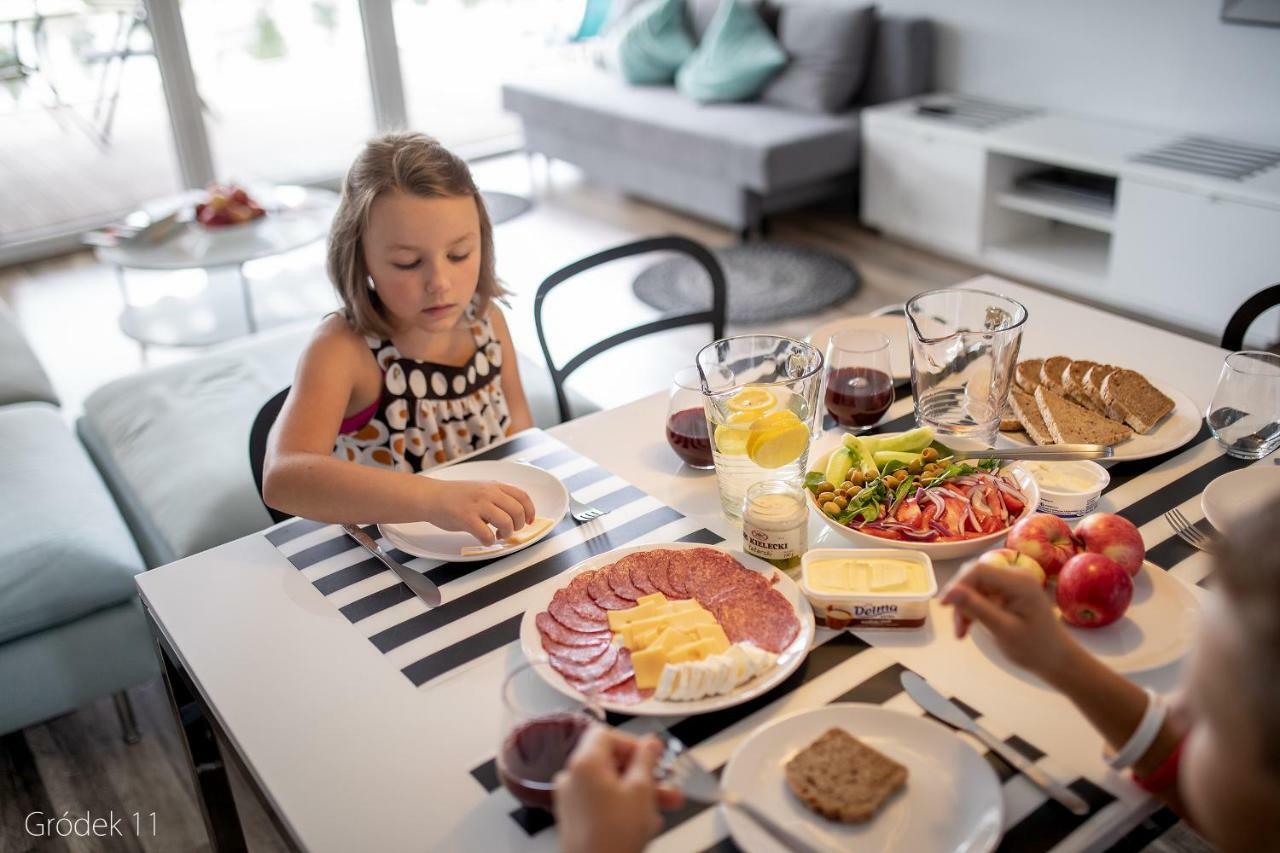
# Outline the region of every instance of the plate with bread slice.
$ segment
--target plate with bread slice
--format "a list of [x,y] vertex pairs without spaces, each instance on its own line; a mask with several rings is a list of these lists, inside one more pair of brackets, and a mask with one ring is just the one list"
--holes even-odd
[[[862,703],[835,703],[785,716],[752,732],[735,750],[722,772],[722,789],[759,810],[815,850],[902,851],[963,851],[985,853],[996,848],[1002,832],[1004,805],[1000,784],[990,764],[972,747],[941,724],[920,715]],[[722,810],[734,843],[746,853],[770,853],[786,849],[737,808]]]
[[1143,459],[1175,450],[1192,440],[1201,428],[1202,415],[1192,400],[1180,390],[1125,367],[1059,355],[1029,359],[1017,363],[1006,409],[1001,424],[1002,435],[1013,443],[1044,445],[1072,443],[1100,444],[1114,448],[1112,461]]

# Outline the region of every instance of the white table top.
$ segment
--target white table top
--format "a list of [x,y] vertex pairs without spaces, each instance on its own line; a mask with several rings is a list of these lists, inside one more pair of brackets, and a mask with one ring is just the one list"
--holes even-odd
[[[311,582],[325,564],[300,572],[262,535],[255,534],[141,575],[138,581],[145,602],[284,823],[307,850],[382,849],[555,849],[553,828],[530,835],[508,816],[516,804],[504,790],[487,791],[470,773],[493,756],[499,733],[497,694],[502,675],[520,659],[518,644],[508,643],[417,689],[364,637],[394,622],[385,610],[372,617],[373,627],[354,626],[335,607],[388,585],[374,577],[326,598]],[[981,711],[998,734],[1016,733],[1048,754],[1048,767],[1066,778],[1098,779],[1116,798],[1053,849],[1088,849],[1113,841],[1152,808],[1148,799],[1126,781],[1106,774],[1099,755],[1100,739],[1065,700],[1021,675],[1001,670],[971,644],[953,640],[936,606],[929,625],[921,631],[864,633],[874,647],[808,681],[782,699],[698,743],[693,753],[710,767],[722,763],[748,730],[783,711],[827,702],[888,666],[904,664]],[[1212,395],[1223,354],[1219,349],[985,276],[966,284],[1000,291],[1024,302],[1031,313],[1023,346],[1029,355],[1101,356],[1174,383],[1203,407]],[[656,395],[550,429],[551,436],[689,517],[655,530],[649,541],[666,541],[702,525],[736,546],[740,535],[719,512],[713,475],[684,469],[664,443],[665,396]],[[1206,557],[1179,549],[1153,500],[1158,488],[1194,520],[1200,518],[1198,482],[1227,464],[1211,440],[1200,437],[1172,459],[1130,464],[1132,475],[1104,497],[1103,509],[1135,511],[1147,545],[1176,563],[1172,574],[1193,585],[1209,571]],[[656,839],[654,850],[705,850],[725,837],[723,818],[707,809]],[[1006,784],[1007,825],[1012,827],[1044,802],[1021,777]],[[436,644],[464,639],[510,613],[487,619],[483,610],[431,634]],[[1176,684],[1178,664],[1140,676],[1139,681],[1167,693]],[[455,583],[472,590],[483,582],[471,576],[443,586],[448,601]],[[897,402],[891,416],[910,413],[910,399]],[[914,710],[900,694],[886,705]],[[823,544],[816,521],[810,547]],[[414,598],[395,608],[422,607]]]

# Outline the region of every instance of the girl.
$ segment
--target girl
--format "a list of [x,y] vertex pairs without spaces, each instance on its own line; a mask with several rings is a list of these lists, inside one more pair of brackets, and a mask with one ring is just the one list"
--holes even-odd
[[436,464],[485,447],[532,424],[506,322],[492,302],[506,295],[495,275],[492,228],[481,197],[464,162],[427,135],[392,133],[369,141],[348,172],[330,234],[326,266],[345,308],[325,319],[301,356],[294,383],[271,435],[264,470],[263,499],[278,510],[322,521],[348,523],[428,521],[444,529],[468,531],[486,546],[535,518],[532,502],[522,490],[495,482],[444,482],[412,475]]

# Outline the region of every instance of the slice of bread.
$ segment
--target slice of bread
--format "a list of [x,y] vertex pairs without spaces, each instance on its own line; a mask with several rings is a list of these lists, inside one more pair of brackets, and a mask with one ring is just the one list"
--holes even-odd
[[1019,389],[1028,394],[1033,394],[1035,389],[1040,383],[1040,371],[1044,361],[1040,359],[1031,359],[1018,362],[1015,368],[1015,383]]
[[1089,369],[1086,373],[1084,383],[1086,391],[1094,405],[1091,407],[1104,414],[1108,414],[1107,407],[1102,397],[1101,387],[1107,376],[1119,369],[1112,365],[1099,364]]
[[1063,375],[1072,360],[1065,356],[1053,356],[1043,361],[1040,373],[1040,381],[1042,385],[1046,385],[1055,394],[1061,395],[1065,392],[1062,383]]
[[1123,369],[1112,372],[1106,377],[1101,386],[1102,398],[1108,407],[1113,410],[1131,427],[1140,434],[1149,432],[1176,407],[1174,401],[1154,387],[1145,377],[1135,371]]
[[905,785],[908,775],[907,768],[858,740],[843,729],[831,728],[794,756],[785,766],[786,781],[791,790],[808,808],[827,819],[850,823],[860,823],[869,820],[890,796]]
[[1034,443],[1038,445],[1052,444],[1054,440],[1040,414],[1036,399],[1030,394],[1015,389],[1010,392],[1010,403],[1017,416],[1022,428]]
[[[1001,419],[999,427],[1000,431],[1008,432],[1019,431],[1023,428],[1010,402],[1007,402],[1001,413]],[[1011,393],[1016,390],[1011,388]]]
[[1102,408],[1094,402],[1088,391],[1084,381],[1089,370],[1099,365],[1095,362],[1086,360],[1072,360],[1064,371],[1062,385],[1067,399],[1084,407],[1101,412]]
[[1035,400],[1040,413],[1055,443],[1083,443],[1110,446],[1131,438],[1132,432],[1128,427],[1075,404],[1042,386],[1035,391]]

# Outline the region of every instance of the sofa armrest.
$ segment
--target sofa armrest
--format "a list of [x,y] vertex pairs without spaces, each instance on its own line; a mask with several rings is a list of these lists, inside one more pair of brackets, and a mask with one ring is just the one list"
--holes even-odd
[[15,314],[0,300],[0,405],[24,402],[45,402],[58,405],[59,401],[47,375],[20,329]]
[[936,28],[929,18],[883,15],[879,19],[873,41],[871,62],[866,83],[858,99],[860,105],[872,105],[902,99],[932,91],[936,45]]

